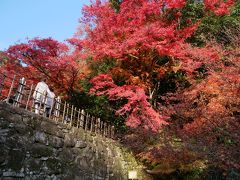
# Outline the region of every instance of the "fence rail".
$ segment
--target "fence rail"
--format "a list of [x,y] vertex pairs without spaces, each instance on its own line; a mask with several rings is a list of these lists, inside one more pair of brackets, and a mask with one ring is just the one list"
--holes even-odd
[[[89,131],[93,133],[100,134],[106,137],[113,138],[115,129],[111,124],[104,121],[97,117],[95,117],[88,113],[83,109],[78,108],[71,104],[66,101],[63,102],[59,96],[53,99],[45,93],[44,94],[37,90],[33,84],[27,84],[27,80],[19,75],[8,76],[4,73],[0,73],[0,101],[4,101],[13,106],[25,109],[29,111],[34,112],[40,115],[55,121],[70,125],[70,126],[84,129],[85,131]],[[36,98],[33,97],[34,92],[42,95],[43,99],[37,102],[36,103]],[[54,101],[54,105],[49,107],[46,102],[46,98],[50,99]]]

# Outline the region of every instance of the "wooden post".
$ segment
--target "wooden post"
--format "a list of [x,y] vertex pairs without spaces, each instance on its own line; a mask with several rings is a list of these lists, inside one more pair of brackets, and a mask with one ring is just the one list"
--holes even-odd
[[108,137],[108,123],[106,123],[105,132],[105,137]]
[[54,120],[57,121],[58,121],[60,115],[61,105],[61,100],[59,96],[56,98],[56,102],[54,112]]
[[101,120],[102,119],[98,118],[98,133],[101,134]]
[[97,133],[96,128],[97,130],[97,119],[98,118],[94,117],[94,124],[93,122],[94,130],[95,135]]
[[115,134],[115,127],[113,126],[111,126],[111,138],[114,138]]
[[93,120],[93,117],[91,115],[90,120],[90,132],[92,132],[93,128],[93,122],[92,124]]
[[101,134],[104,135],[104,122],[102,120],[100,124],[101,128]]
[[[24,94],[24,90],[26,86],[26,79],[24,78],[22,78],[22,82],[23,80],[22,84],[21,95],[19,100],[21,104],[21,102],[22,101]],[[23,102],[22,103],[23,105]]]
[[94,127],[94,121],[95,119],[93,115],[91,118],[91,120],[90,131],[93,132],[94,130],[93,131]]
[[85,131],[89,130],[88,129],[89,116],[88,112],[86,115],[85,124]]
[[88,118],[88,114],[87,112],[85,117],[84,124],[84,129],[86,132],[87,128],[87,124]]
[[82,108],[81,112],[80,121],[80,128],[81,126],[84,130],[84,122],[85,112]]
[[105,121],[104,126],[104,136],[107,137],[107,123]]
[[102,125],[102,134],[104,137],[105,134],[105,130],[104,132],[105,128],[105,122],[103,120]]
[[20,79],[18,87],[15,98],[14,105],[15,106],[19,107],[19,104],[21,104],[22,96],[23,98],[23,93],[26,83],[25,78],[24,77]]
[[77,123],[76,114],[76,107],[74,108],[73,119],[73,126],[77,127]]
[[71,111],[70,122],[70,126],[73,126],[73,114],[74,106],[72,104]]
[[111,137],[111,126],[112,125],[108,124],[108,137]]
[[99,130],[99,118],[96,118],[96,124],[95,129],[95,133],[98,134]]
[[105,136],[105,122],[103,122],[103,136]]
[[96,135],[98,132],[98,119],[100,118],[95,118],[95,131],[94,131]]
[[66,124],[68,121],[69,109],[69,104],[67,102],[67,107],[66,112],[67,110],[66,115],[66,122],[65,120]]
[[109,123],[107,123],[106,126],[106,137],[109,137]]
[[92,115],[88,114],[88,118],[86,119],[88,119],[87,124],[87,130],[90,131],[91,129],[91,116]]
[[101,134],[102,130],[101,132],[102,124],[101,122],[102,122],[100,118],[99,127],[99,134]]
[[33,83],[30,88],[30,91],[28,96],[26,105],[25,109],[27,110],[28,106],[31,96],[33,88]]
[[81,111],[82,110],[78,109],[77,122],[77,128],[81,127],[80,126],[80,115]]
[[107,123],[103,122],[103,136],[107,135],[106,134],[106,124]]
[[105,123],[105,137],[107,137],[108,133],[107,135],[108,129],[108,123]]
[[64,107],[62,121],[62,123],[64,123],[65,117],[66,107],[67,105],[65,100]]

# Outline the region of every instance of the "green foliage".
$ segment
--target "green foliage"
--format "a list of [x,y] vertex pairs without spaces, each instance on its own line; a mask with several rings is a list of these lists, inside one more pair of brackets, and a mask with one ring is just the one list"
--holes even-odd
[[218,42],[226,44],[224,45],[230,44],[231,40],[225,32],[226,29],[232,29],[232,30],[240,28],[240,2],[237,2],[234,7],[233,7],[230,15],[222,16],[217,16],[212,13],[204,14],[204,7],[202,3],[197,3],[191,0],[190,0],[185,8],[183,8],[182,13],[183,15],[181,21],[181,27],[185,27],[190,19],[193,22],[198,22],[202,18],[200,25],[198,29],[192,37],[188,39],[188,42],[192,43],[193,45],[200,46],[204,45],[207,40],[212,39],[216,39],[217,41]]
[[222,17],[220,16],[216,16],[212,15],[204,18],[196,34],[196,35],[200,36],[202,33],[208,39],[212,37],[217,39],[216,40],[219,42],[229,43],[230,40],[228,38],[225,34],[224,32],[226,28],[229,29],[236,29],[240,27],[240,21],[239,17],[233,16],[226,16]]
[[195,2],[194,0],[188,0],[186,6],[181,10],[182,16],[180,25],[182,26],[180,27],[183,27],[187,25],[189,20],[191,20],[191,22],[195,23],[199,21],[203,16],[204,18],[204,8],[203,3],[199,2]]
[[116,60],[112,58],[106,58],[101,60],[95,61],[93,59],[89,58],[87,61],[87,62],[89,65],[90,71],[91,69],[91,74],[88,76],[91,78],[99,74],[105,73],[107,72],[116,65]]
[[165,65],[168,61],[169,63],[170,58],[166,56],[162,56],[164,57],[157,56],[156,63],[156,64],[160,66]]
[[175,91],[179,88],[185,88],[190,86],[190,84],[187,80],[185,73],[183,71],[182,71],[175,72],[169,72],[160,82],[161,85],[159,89],[158,94],[160,94],[162,95],[169,92],[177,92]]
[[206,65],[201,65],[200,67],[196,69],[194,73],[195,75],[195,79],[199,82],[203,80],[207,77],[208,73],[207,74],[207,69]]
[[193,36],[188,39],[187,41],[197,46],[203,46],[206,42],[208,40],[213,38],[222,43],[229,44],[230,40],[226,34],[225,35],[225,30],[228,29],[239,29],[240,27],[240,2],[238,1],[232,9],[230,15],[221,16],[217,16],[214,14],[209,12],[208,14],[204,13],[204,7],[202,1],[188,0],[186,5],[181,11],[182,15],[180,23],[180,28],[182,28],[188,25],[189,23],[193,23],[200,22],[200,24],[198,29]]
[[124,123],[124,118],[118,117],[115,116],[115,112],[114,110],[118,104],[114,103],[109,101],[107,97],[103,95],[101,96],[97,96],[93,95],[88,97],[89,103],[87,108],[87,112],[94,115],[94,116],[99,117],[104,120],[111,123],[115,126],[115,129],[119,131],[123,131],[126,127]]
[[232,16],[237,17],[239,17],[240,15],[240,1],[238,0],[238,2],[236,2],[236,4],[232,11]]
[[0,53],[0,68],[8,59],[8,58],[1,50]]
[[[108,98],[105,96],[99,96],[91,95],[91,96],[87,93],[88,91],[82,92],[84,91],[80,91],[78,92],[74,92],[74,97],[73,95],[71,100],[70,98],[70,103],[82,109],[86,109],[86,112],[90,114],[100,118],[105,121],[112,123],[115,127],[117,131],[123,131],[127,128],[126,127],[124,123],[124,118],[115,116],[114,107],[119,106],[118,104],[111,102],[109,102]],[[90,85],[85,81],[85,82],[81,82],[81,84],[85,84],[86,88],[87,89],[88,89]]]

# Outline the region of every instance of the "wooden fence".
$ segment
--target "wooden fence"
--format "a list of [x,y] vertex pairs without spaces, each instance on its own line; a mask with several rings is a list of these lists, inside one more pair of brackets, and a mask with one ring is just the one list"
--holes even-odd
[[[50,107],[47,106],[46,101],[47,98],[51,98],[45,93],[43,94],[37,90],[33,84],[29,85],[28,86],[27,81],[25,78],[18,75],[8,76],[6,74],[0,73],[0,101],[4,101],[11,105],[15,107],[23,108],[29,111],[37,113],[40,115],[55,121],[64,123],[70,125],[70,126],[84,129],[86,131],[90,131],[90,132],[103,135],[103,136],[113,138],[114,136],[114,128],[111,124],[104,121],[99,118],[95,117],[88,113],[84,109],[80,109],[71,104],[67,102],[63,102],[58,95],[54,100],[54,104]],[[38,102],[38,109],[36,109],[36,104],[36,100],[33,96],[33,92],[40,93],[44,99]],[[47,113],[46,109],[48,108],[48,113]]]

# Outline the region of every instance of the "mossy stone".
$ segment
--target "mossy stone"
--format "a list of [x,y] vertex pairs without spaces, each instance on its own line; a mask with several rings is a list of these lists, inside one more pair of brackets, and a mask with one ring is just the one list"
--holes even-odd
[[53,158],[49,158],[46,162],[46,164],[50,172],[50,173],[54,174],[58,174],[62,173],[65,168],[64,162],[63,164],[59,159]]
[[38,172],[40,171],[43,164],[43,161],[41,161],[37,159],[29,159],[31,160],[27,161],[27,167],[28,167],[30,171],[32,171],[36,173],[40,173]]
[[21,169],[23,165],[23,162],[25,158],[25,152],[21,150],[17,150],[11,149],[8,154],[7,158],[7,162],[6,167],[10,169],[12,169],[16,171],[22,170]]
[[31,148],[31,153],[33,157],[48,157],[52,155],[53,153],[53,149],[45,145],[44,145],[37,143],[35,144],[33,144]]

